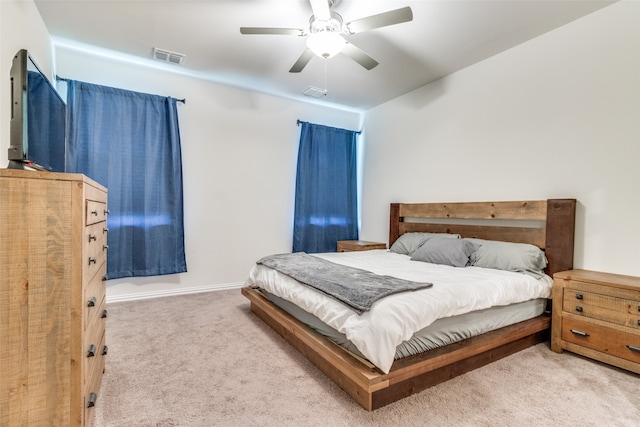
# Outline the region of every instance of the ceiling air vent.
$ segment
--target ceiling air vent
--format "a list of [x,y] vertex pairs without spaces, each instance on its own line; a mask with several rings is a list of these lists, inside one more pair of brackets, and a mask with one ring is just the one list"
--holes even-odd
[[157,48],[153,48],[153,58],[160,61],[167,62],[179,65],[182,63],[186,55]]
[[304,95],[316,98],[319,98],[326,95],[326,93],[325,89],[318,88],[316,87],[310,86],[302,92]]

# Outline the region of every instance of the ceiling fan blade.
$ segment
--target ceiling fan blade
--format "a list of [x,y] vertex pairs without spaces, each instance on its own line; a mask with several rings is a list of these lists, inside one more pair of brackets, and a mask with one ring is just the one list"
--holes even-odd
[[250,35],[254,34],[257,35],[287,35],[302,36],[306,35],[306,31],[302,29],[288,28],[279,28],[257,27],[240,27],[241,34],[246,34]]
[[348,42],[343,48],[341,52],[368,70],[370,70],[378,65],[379,63],[359,48],[354,45]]
[[291,73],[297,73],[301,72],[311,59],[313,58],[314,54],[311,50],[307,48],[301,55],[289,71]]
[[327,21],[331,18],[330,12],[329,1],[327,0],[310,0],[312,10],[314,15],[316,19],[320,20]]
[[413,14],[411,8],[407,6],[406,7],[358,19],[350,22],[346,24],[347,32],[349,34],[353,34],[373,29],[410,21],[413,19]]

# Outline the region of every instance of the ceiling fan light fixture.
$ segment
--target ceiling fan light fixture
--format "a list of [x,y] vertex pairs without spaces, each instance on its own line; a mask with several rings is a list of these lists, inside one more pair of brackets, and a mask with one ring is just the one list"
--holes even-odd
[[307,47],[318,56],[324,58],[330,58],[341,52],[347,42],[342,36],[335,32],[321,31],[310,35],[307,39]]

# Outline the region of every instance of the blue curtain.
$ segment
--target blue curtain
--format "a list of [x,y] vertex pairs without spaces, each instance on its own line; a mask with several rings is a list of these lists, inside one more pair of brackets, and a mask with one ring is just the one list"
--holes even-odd
[[150,276],[186,272],[184,242],[182,169],[180,139],[176,103],[174,98],[145,94],[69,80],[67,88],[68,126],[67,171],[82,173],[107,187],[109,210],[108,223],[109,233],[108,238],[107,277],[111,279],[135,276]]
[[358,240],[357,189],[357,171],[356,140],[358,132],[303,122],[301,122],[301,129],[297,168],[293,241],[293,252],[319,253],[324,252],[335,252],[337,240]]

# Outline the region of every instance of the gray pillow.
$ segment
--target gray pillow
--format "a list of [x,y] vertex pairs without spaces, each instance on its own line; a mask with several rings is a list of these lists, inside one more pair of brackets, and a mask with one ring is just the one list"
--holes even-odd
[[425,240],[430,238],[437,237],[460,239],[460,234],[437,233],[411,232],[413,233],[406,233],[400,236],[393,244],[390,249],[390,251],[405,255],[409,255],[413,254],[420,244]]
[[476,251],[477,247],[474,243],[464,239],[455,239],[435,237],[424,241],[412,255],[411,260],[422,261],[437,264],[449,265],[455,267],[464,267],[471,264],[470,259]]
[[490,268],[525,273],[537,278],[542,277],[547,264],[547,260],[543,250],[534,245],[529,244],[465,238],[464,240],[480,245],[475,254],[475,259],[471,265],[479,267]]

